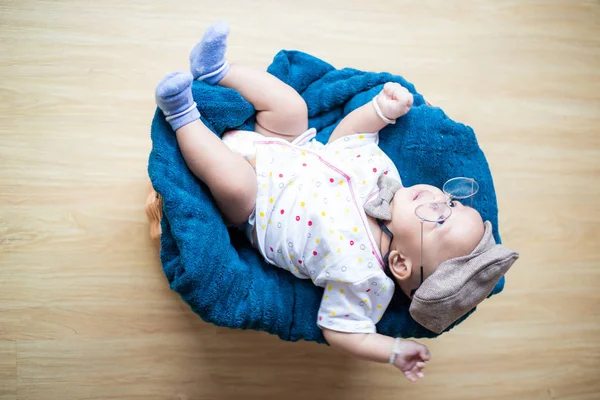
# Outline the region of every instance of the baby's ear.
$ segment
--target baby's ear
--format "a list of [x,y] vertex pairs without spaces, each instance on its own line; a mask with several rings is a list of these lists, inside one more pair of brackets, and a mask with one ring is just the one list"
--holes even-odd
[[390,252],[389,259],[389,267],[393,275],[396,279],[400,281],[407,280],[411,277],[412,271],[412,264],[411,260],[399,252],[395,250]]

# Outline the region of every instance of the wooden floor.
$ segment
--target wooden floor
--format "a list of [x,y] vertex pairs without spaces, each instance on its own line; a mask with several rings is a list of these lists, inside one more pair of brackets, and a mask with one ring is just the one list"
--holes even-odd
[[[600,3],[596,1],[439,1],[291,0],[150,2],[105,0],[101,2],[0,0],[0,399],[575,399],[600,399]],[[411,386],[392,367],[355,362],[324,346],[306,343],[288,344],[266,334],[216,328],[203,322],[169,289],[148,235],[143,206],[146,193],[149,126],[154,110],[153,88],[165,72],[187,68],[187,53],[209,23],[221,18],[231,21],[230,60],[265,68],[280,48],[305,50],[339,66],[403,74],[453,118],[473,126],[494,172],[501,211],[501,230],[505,244],[520,250],[522,257],[509,273],[505,292],[482,305],[479,311],[456,330],[428,343],[434,356],[423,382]]]

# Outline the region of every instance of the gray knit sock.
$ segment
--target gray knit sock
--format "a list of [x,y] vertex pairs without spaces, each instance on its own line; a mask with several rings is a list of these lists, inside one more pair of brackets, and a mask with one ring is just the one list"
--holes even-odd
[[159,82],[155,91],[155,97],[157,105],[162,111],[174,131],[200,118],[200,114],[193,99],[191,89],[193,78],[191,72],[175,72],[169,74]]
[[219,22],[210,26],[203,35],[202,39],[192,50],[190,54],[190,71],[192,72],[194,79],[201,80],[212,85],[216,84],[226,75],[230,68],[230,66],[225,59],[225,55],[227,47],[227,40],[230,30],[228,23],[224,22]]

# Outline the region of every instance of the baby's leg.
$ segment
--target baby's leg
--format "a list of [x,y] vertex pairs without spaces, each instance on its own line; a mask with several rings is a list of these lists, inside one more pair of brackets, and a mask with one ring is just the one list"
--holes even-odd
[[291,140],[308,129],[308,117],[306,104],[300,95],[292,88],[267,72],[240,65],[229,65],[225,58],[229,26],[225,23],[218,23],[210,26],[205,33],[201,41],[195,46],[190,55],[190,68],[195,79],[202,80],[210,84],[215,84],[234,89],[253,105],[257,112],[255,130],[266,136],[273,136]]
[[166,116],[175,132],[180,149],[190,170],[208,186],[219,208],[229,222],[233,224],[245,223],[248,219],[255,206],[257,189],[256,176],[253,168],[247,161],[238,154],[233,152],[211,131],[199,120],[199,114],[192,97],[191,89],[193,78],[191,74],[186,72],[181,72],[168,75],[159,84],[156,89],[156,102]]
[[255,128],[257,132],[267,136],[281,137],[291,141],[308,129],[308,117],[306,104],[300,95],[292,88],[267,72],[240,65],[232,65],[228,74],[220,81],[220,85],[234,89],[253,105],[257,112]]

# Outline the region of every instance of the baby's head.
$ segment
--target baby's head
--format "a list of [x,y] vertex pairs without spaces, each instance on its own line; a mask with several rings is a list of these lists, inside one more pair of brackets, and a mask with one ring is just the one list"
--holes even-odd
[[[423,225],[423,245],[421,261],[421,220],[415,213],[416,208],[423,204],[445,202],[447,198],[443,191],[431,185],[418,185],[399,189],[395,194],[390,204],[392,219],[386,225],[393,235],[393,240],[389,248],[389,271],[401,289],[407,296],[412,297],[411,292],[419,287],[421,281],[427,279],[437,268],[444,261],[470,254],[481,240],[485,230],[483,219],[476,209],[463,205],[458,201],[449,202],[452,213],[447,219],[438,223],[425,221]],[[423,276],[421,277],[421,262],[423,266]]]
[[380,194],[377,200],[364,206],[367,213],[377,219],[385,234],[380,247],[388,249],[386,256],[386,273],[392,277],[403,292],[411,298],[410,314],[418,322],[433,332],[440,333],[486,298],[497,283],[518,257],[518,253],[497,244],[493,238],[491,222],[484,222],[480,214],[473,208],[464,205],[457,201],[449,201],[444,191],[429,185],[418,185],[402,189],[400,182],[383,176],[379,182]]

